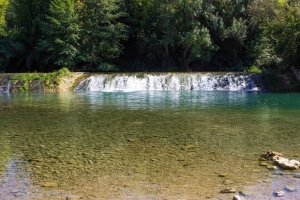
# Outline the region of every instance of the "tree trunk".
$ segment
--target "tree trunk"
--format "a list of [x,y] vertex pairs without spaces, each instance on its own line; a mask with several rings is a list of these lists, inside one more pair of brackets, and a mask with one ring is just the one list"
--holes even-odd
[[183,69],[187,70],[188,72],[192,70],[189,68],[189,63],[190,65],[189,60],[189,55],[190,47],[188,46],[186,46],[183,51],[182,58],[182,65]]

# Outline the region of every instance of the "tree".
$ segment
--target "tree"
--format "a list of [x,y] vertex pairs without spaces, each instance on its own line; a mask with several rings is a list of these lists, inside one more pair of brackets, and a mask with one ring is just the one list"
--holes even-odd
[[42,19],[41,26],[41,33],[42,37],[38,42],[36,49],[39,53],[40,64],[43,64],[43,66],[48,66],[47,70],[52,69],[64,67],[73,68],[75,64],[75,60],[78,53],[79,27],[75,11],[75,7],[74,0],[51,0],[49,5],[49,9],[47,15]]
[[4,29],[6,25],[6,18],[5,20],[7,10],[9,3],[9,1],[7,0],[0,0],[0,36],[5,34],[3,33],[5,32]]
[[80,20],[82,28],[81,33],[81,53],[80,57],[83,64],[87,64],[94,70],[102,70],[106,71],[113,70],[113,67],[110,63],[117,57],[122,53],[122,49],[123,47],[121,42],[127,37],[126,26],[119,20],[126,15],[121,9],[121,0],[83,0],[83,6],[81,10],[81,16]]
[[174,65],[180,66],[181,70],[189,70],[190,65],[192,62],[205,60],[209,57],[210,53],[213,49],[213,46],[208,29],[199,21],[199,16],[201,13],[202,0],[180,0],[176,1],[168,0],[151,0],[147,1],[143,0],[136,0],[134,1],[128,1],[127,4],[129,11],[129,17],[135,19],[128,21],[133,25],[134,29],[132,37],[136,37],[137,43],[137,49],[141,50],[143,56],[150,61],[150,65],[159,65],[164,67],[160,70],[167,70]]
[[[10,66],[9,70],[14,71],[32,71],[37,70],[38,63],[37,60],[37,52],[35,48],[37,43],[41,36],[40,27],[41,18],[48,9],[48,1],[38,0],[10,0],[5,17],[6,27],[6,36],[2,40],[6,45],[7,49],[5,52],[11,51],[9,50],[14,49],[14,54],[10,54],[11,59]],[[2,50],[5,48],[3,46]],[[14,48],[11,46],[14,45]]]
[[209,59],[214,48],[209,31],[200,20],[199,21],[202,11],[202,0],[177,0],[176,3],[175,20],[176,24],[175,25],[177,33],[176,38],[176,44],[181,49],[179,53],[181,54],[180,59],[181,66],[186,70],[189,70],[190,63],[197,60],[201,62],[201,61],[205,61]]
[[255,35],[254,31],[248,22],[250,18],[247,12],[247,8],[251,0],[213,0],[211,1],[203,1],[202,12],[200,20],[205,26],[209,30],[212,41],[216,49],[213,53],[211,60],[208,64],[216,69],[220,70],[241,70],[245,66],[252,62],[249,60],[250,48],[252,40],[255,40]]
[[300,68],[300,0],[271,0],[266,2],[259,0],[253,2],[250,10],[252,14],[253,18],[253,22],[258,23],[260,27],[261,31],[261,35],[257,45],[257,52],[258,56],[257,60],[258,64],[267,68],[272,68],[276,70],[284,70],[294,68]]

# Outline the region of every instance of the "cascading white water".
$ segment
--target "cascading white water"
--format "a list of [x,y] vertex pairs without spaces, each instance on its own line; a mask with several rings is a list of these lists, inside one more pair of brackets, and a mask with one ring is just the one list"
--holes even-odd
[[255,91],[259,90],[256,81],[256,76],[252,74],[226,73],[166,73],[164,74],[103,74],[93,75],[82,81],[78,85],[75,90],[78,91],[103,91],[107,92],[116,91],[138,91],[153,90],[162,91],[166,90],[169,91],[176,90],[174,91],[183,90],[208,91]]
[[0,86],[0,93],[9,93],[12,87],[12,85],[10,81],[8,81],[6,85],[2,86]]

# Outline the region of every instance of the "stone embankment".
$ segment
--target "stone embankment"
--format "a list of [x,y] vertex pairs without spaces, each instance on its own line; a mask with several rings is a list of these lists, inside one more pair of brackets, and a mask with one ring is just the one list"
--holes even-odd
[[0,94],[20,91],[27,92],[63,92],[72,91],[75,85],[83,79],[88,76],[86,73],[70,73],[69,75],[60,77],[56,79],[56,77],[46,76],[49,74],[25,74],[27,73],[21,74],[14,74],[2,73],[0,76]]

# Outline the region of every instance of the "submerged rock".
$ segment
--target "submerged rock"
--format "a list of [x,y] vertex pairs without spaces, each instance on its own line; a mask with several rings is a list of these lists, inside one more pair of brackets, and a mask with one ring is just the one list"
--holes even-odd
[[74,195],[68,195],[66,198],[66,200],[79,200],[84,199],[80,196]]
[[284,189],[285,191],[290,192],[296,192],[296,188],[290,186],[286,186]]
[[222,174],[217,175],[220,177],[226,177],[228,175],[226,173],[222,173]]
[[300,174],[296,174],[292,177],[297,178],[299,178],[300,180]]
[[58,187],[58,184],[55,182],[46,182],[42,184],[42,187]]
[[220,192],[225,194],[228,193],[235,193],[238,191],[234,188],[224,188],[226,189],[222,189]]
[[268,151],[267,153],[262,155],[262,157],[269,160],[273,160],[277,158],[278,157],[283,157],[283,154],[279,152],[273,151]]
[[284,191],[276,191],[273,193],[275,197],[281,197],[285,195]]
[[250,193],[244,191],[240,191],[238,192],[240,196],[252,196],[254,194]]
[[244,198],[238,195],[234,195],[236,196],[233,196],[233,200],[244,200]]

